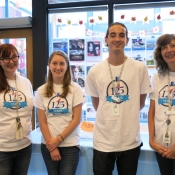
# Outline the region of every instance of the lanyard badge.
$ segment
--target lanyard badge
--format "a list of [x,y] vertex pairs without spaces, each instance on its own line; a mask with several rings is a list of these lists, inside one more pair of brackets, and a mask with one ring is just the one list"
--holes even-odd
[[16,95],[15,93],[16,97],[16,110],[17,114],[16,121],[16,140],[24,139],[23,138],[23,130],[22,126],[18,113],[19,104],[18,99],[18,92],[17,83],[15,79],[16,88],[17,90],[16,91]]
[[172,110],[172,102],[173,98],[175,89],[173,87],[173,93],[172,93],[173,95],[170,96],[170,75],[168,72],[168,111],[165,111],[165,113],[167,116],[166,124],[167,124],[166,130],[163,134],[163,143],[166,143],[167,145],[171,143],[171,131],[169,131],[169,126],[171,122],[170,117],[170,115],[174,115],[175,113],[175,111]]
[[112,71],[110,66],[109,59],[108,61],[108,65],[110,73],[112,83],[114,91],[114,96],[113,94],[111,98],[115,101],[115,102],[112,107],[112,112],[113,116],[120,116],[120,108],[119,104],[115,103],[119,101],[120,101],[119,97],[117,97],[117,93],[120,88],[120,81],[124,66],[125,62],[127,58],[125,58],[125,59],[122,66],[119,77],[116,81],[117,81],[117,90],[116,90],[113,79]]

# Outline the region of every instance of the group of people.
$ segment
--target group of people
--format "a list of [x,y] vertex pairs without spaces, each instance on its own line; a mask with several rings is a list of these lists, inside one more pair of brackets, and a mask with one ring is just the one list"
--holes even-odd
[[[142,144],[139,129],[139,112],[144,106],[146,97],[149,92],[150,102],[149,116],[148,123],[149,127],[150,145],[155,151],[158,164],[160,169],[161,175],[175,175],[175,126],[175,89],[175,35],[171,34],[164,34],[158,38],[154,56],[158,73],[154,75],[151,84],[148,74],[147,68],[143,63],[127,57],[123,51],[129,40],[127,27],[123,24],[117,22],[112,24],[108,27],[105,39],[106,44],[109,50],[109,55],[107,59],[96,65],[91,68],[87,76],[85,88],[85,93],[91,96],[93,106],[96,111],[96,118],[93,136],[93,169],[94,175],[112,175],[115,163],[117,164],[118,175],[136,175],[139,155]],[[84,93],[79,85],[72,81],[68,56],[63,51],[56,51],[51,54],[48,61],[49,71],[46,83],[38,88],[35,97],[33,95],[32,85],[28,79],[21,76],[16,73],[19,62],[19,54],[16,48],[10,44],[2,44],[0,47],[0,113],[0,174],[5,175],[27,175],[32,149],[30,134],[31,130],[31,122],[33,105],[36,105],[40,127],[42,133],[41,146],[41,152],[47,169],[48,175],[75,175],[79,159],[79,153],[80,149],[79,144],[80,139],[78,128],[81,116],[82,106],[85,101],[85,97]]]

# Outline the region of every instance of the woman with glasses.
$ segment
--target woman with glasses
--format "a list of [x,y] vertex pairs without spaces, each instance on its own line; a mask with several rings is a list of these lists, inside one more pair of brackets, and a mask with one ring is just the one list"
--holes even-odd
[[85,100],[83,91],[79,85],[71,80],[70,66],[68,57],[63,51],[57,51],[52,53],[48,61],[49,71],[46,84],[45,84],[38,88],[35,98],[35,104],[37,108],[40,127],[42,134],[42,139],[41,150],[43,158],[47,167],[48,175],[75,175],[75,174],[79,159],[79,141],[80,139],[79,134],[79,130],[78,126],[80,122],[81,115],[82,109],[82,104]]
[[0,175],[27,175],[27,173],[30,161],[32,149],[30,134],[31,130],[31,121],[33,105],[33,93],[32,86],[29,80],[17,74],[17,70],[19,63],[19,55],[17,49],[11,44],[2,44],[0,47]]

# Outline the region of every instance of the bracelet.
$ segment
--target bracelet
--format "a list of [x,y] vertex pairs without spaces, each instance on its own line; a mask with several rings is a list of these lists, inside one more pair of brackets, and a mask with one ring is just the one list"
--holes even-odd
[[64,139],[60,133],[59,135],[62,139],[64,142]]
[[58,138],[59,135],[56,137],[59,143],[61,143],[59,139]]

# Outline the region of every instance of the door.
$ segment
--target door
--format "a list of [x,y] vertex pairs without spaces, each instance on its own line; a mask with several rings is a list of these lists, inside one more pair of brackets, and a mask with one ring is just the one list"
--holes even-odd
[[[26,62],[26,69],[23,74],[30,80],[33,85],[33,60],[32,43],[32,29],[6,29],[4,30],[0,30],[0,39],[1,43],[3,43],[8,42],[13,44],[17,47],[17,48],[20,53],[20,49],[14,43],[14,40],[20,44],[19,42],[21,41],[25,42],[23,44],[26,49],[26,60],[20,61],[22,62]],[[24,57],[25,53],[23,56],[21,53],[22,57]]]
[[[33,58],[32,39],[32,29],[30,28],[24,28],[22,29],[6,29],[0,30],[0,43],[10,43],[14,44],[17,48],[20,56],[19,71],[21,75],[27,77],[31,82],[33,85]],[[32,118],[32,127],[34,130],[34,115]],[[20,44],[22,44],[23,48],[22,52],[20,49]]]

